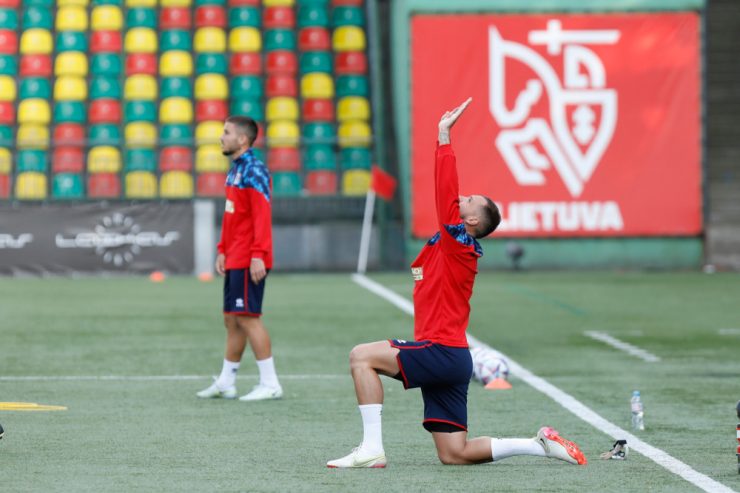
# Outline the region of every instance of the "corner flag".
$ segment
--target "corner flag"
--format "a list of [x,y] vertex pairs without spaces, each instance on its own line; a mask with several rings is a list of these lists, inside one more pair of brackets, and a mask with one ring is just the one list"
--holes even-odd
[[395,190],[397,184],[397,180],[393,176],[376,165],[372,165],[371,187],[375,194],[387,201],[392,200]]

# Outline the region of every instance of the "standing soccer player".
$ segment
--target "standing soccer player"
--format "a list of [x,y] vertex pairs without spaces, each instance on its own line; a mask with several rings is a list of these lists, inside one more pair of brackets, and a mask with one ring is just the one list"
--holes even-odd
[[247,394],[238,399],[242,401],[255,401],[282,398],[283,392],[276,373],[271,350],[271,339],[261,320],[262,306],[266,277],[272,266],[271,200],[271,184],[269,172],[264,163],[256,158],[251,147],[257,137],[258,127],[253,119],[241,116],[231,116],[225,122],[221,143],[222,153],[230,158],[231,163],[226,182],[226,197],[221,236],[215,267],[218,273],[224,276],[224,323],[226,330],[225,357],[220,375],[211,386],[197,393],[199,398],[235,398],[237,394],[235,382],[241,359],[247,343],[251,344],[259,371],[259,383]]
[[469,98],[458,107],[445,113],[440,120],[435,163],[436,211],[440,230],[427,243],[411,266],[414,280],[415,342],[400,340],[381,341],[357,346],[350,352],[350,365],[363,425],[363,442],[347,456],[327,462],[327,466],[333,468],[382,468],[387,464],[382,441],[381,413],[383,400],[383,389],[379,374],[390,376],[402,381],[406,389],[420,387],[424,403],[424,428],[432,434],[440,461],[444,464],[472,464],[496,461],[515,455],[528,455],[558,458],[573,464],[585,464],[586,460],[577,445],[560,437],[556,431],[548,427],[541,428],[536,437],[524,439],[467,438],[467,391],[472,372],[472,361],[465,334],[470,312],[469,303],[477,270],[477,260],[483,253],[477,240],[493,232],[501,220],[498,208],[489,198],[479,195],[459,196],[455,155],[450,144],[450,129],[473,99]]

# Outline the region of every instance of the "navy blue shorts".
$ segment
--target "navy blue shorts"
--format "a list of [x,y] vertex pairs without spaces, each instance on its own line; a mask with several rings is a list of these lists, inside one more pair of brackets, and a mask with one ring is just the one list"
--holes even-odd
[[226,271],[224,282],[224,300],[223,311],[228,314],[254,316],[260,316],[262,312],[262,306],[266,277],[256,284],[251,279],[248,268],[242,269],[231,269]]
[[389,340],[391,346],[400,350],[397,359],[400,370],[400,377],[406,389],[421,387],[424,404],[424,416],[423,427],[429,431],[467,431],[467,392],[473,369],[469,349],[441,345],[426,341],[412,342],[401,340]]

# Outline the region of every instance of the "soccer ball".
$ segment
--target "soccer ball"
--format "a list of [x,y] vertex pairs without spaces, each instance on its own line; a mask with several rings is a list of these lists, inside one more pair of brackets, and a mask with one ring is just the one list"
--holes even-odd
[[0,439],[2,439],[4,432],[4,431],[1,425],[0,426]]
[[498,378],[508,379],[509,373],[509,367],[507,361],[499,355],[489,350],[481,348],[475,348],[471,350],[471,355],[473,359],[473,377],[484,385]]

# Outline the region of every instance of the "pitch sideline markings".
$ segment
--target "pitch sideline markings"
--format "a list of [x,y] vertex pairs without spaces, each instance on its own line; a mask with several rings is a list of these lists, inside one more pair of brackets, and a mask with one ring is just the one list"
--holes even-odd
[[[636,451],[703,490],[709,493],[736,493],[733,489],[695,470],[691,467],[657,448],[650,445],[602,417],[582,403],[563,391],[523,367],[504,354],[497,351],[468,334],[469,342],[473,345],[480,346],[500,354],[508,361],[510,370],[514,374],[532,387],[548,396],[567,410],[599,430],[615,439],[622,439],[626,438],[631,449]],[[352,274],[352,280],[356,283],[390,302],[409,315],[413,316],[414,310],[412,303],[384,286],[360,274]]]
[[610,346],[643,360],[651,363],[660,361],[660,357],[657,356],[639,347],[620,340],[604,332],[596,331],[585,331],[584,334],[588,337],[605,343]]

